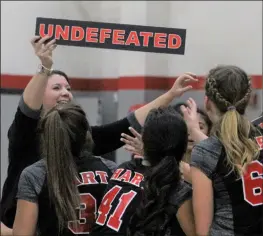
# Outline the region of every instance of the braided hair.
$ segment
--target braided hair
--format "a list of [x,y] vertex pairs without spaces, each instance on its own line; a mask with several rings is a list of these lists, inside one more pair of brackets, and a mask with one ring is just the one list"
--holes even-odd
[[237,171],[237,173],[241,174],[247,163],[248,164],[259,156],[259,148],[255,141],[250,139],[250,135],[252,126],[249,120],[245,118],[244,114],[249,102],[252,90],[250,77],[239,67],[230,65],[223,66],[219,66],[209,71],[205,87],[206,96],[215,104],[220,114],[221,118],[213,127],[212,132],[219,139],[223,145],[227,156],[227,165],[231,167],[231,170]]

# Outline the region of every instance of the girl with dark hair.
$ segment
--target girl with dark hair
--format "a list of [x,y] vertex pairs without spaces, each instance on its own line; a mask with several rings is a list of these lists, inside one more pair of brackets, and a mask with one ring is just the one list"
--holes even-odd
[[[45,37],[36,42],[40,37],[35,37],[31,40],[36,56],[40,59],[41,63],[39,70],[33,77],[26,87],[20,101],[12,124],[8,132],[9,145],[8,150],[9,163],[7,177],[3,187],[3,192],[1,200],[1,226],[2,222],[6,225],[11,228],[13,224],[16,210],[16,197],[18,183],[20,175],[23,169],[39,160],[39,142],[36,130],[40,118],[48,111],[58,104],[72,101],[73,97],[68,77],[63,72],[57,71],[53,71],[52,67],[53,63],[52,55],[53,51],[56,47],[54,39],[45,45],[45,41],[50,37]],[[131,113],[126,117],[113,123],[101,126],[91,126],[91,133],[94,143],[92,152],[96,155],[103,155],[107,153],[112,152],[124,145],[120,140],[121,133],[127,133],[132,135],[128,129],[131,125],[139,132],[149,111],[160,106],[166,106],[170,104],[174,98],[180,96],[185,92],[191,90],[192,86],[187,86],[188,82],[193,82],[198,80],[189,74],[185,74],[178,78],[171,89],[153,101]],[[5,226],[1,228],[1,234],[9,234],[9,230],[5,230]],[[112,164],[112,170],[116,166]]]
[[[249,76],[241,69],[236,66],[227,65],[213,68],[209,73],[207,77],[205,89],[206,94],[205,101],[205,105],[207,113],[213,123],[212,133],[210,137],[202,141],[193,148],[191,159],[191,169],[193,192],[193,207],[194,211],[197,235],[209,235],[213,236],[224,235],[237,235],[242,236],[259,235],[263,235],[263,229],[262,225],[263,219],[263,178],[263,155],[262,134],[244,115],[249,102],[251,91],[251,84]],[[191,116],[188,123],[189,131],[195,137],[202,136],[198,124],[193,122]],[[185,107],[182,111],[187,114]]]
[[[143,158],[144,153],[143,152],[143,144],[141,136],[137,131],[132,128],[130,128],[131,133],[135,136],[133,137],[131,136],[126,134],[122,134],[122,136],[121,140],[126,144],[124,148],[128,151],[134,154],[134,158]],[[189,164],[191,162],[190,158],[192,149],[195,142],[194,141],[189,132],[188,137],[188,143],[187,150],[181,163],[181,170],[184,177],[187,182],[191,183],[190,167]],[[212,127],[212,123],[208,116],[202,109],[198,108],[197,109],[197,116],[198,114],[197,120],[200,129],[203,133],[206,138],[207,135],[208,137]],[[182,105],[184,107],[190,107],[186,104],[190,102],[188,100],[187,103],[178,103],[172,107],[174,110],[183,116],[181,109]]]
[[36,235],[36,231],[39,236],[62,235],[88,234],[94,221],[97,207],[101,200],[109,178],[112,174],[112,172],[105,162],[100,158],[92,155],[93,141],[91,137],[91,128],[87,120],[85,112],[77,105],[69,103],[67,104],[60,104],[49,110],[41,120],[39,126],[39,131],[41,143],[41,148],[40,148],[42,159],[23,170],[19,181],[17,197],[17,209],[13,229],[13,235]]
[[[124,146],[125,150],[126,150],[132,153],[136,156],[143,156],[143,144],[141,139],[141,135],[135,130],[131,127],[130,126],[130,130],[133,135],[133,136],[128,135],[123,133],[122,136],[121,141],[123,141],[126,145]],[[204,134],[205,136],[209,136],[212,127],[212,123],[207,114],[202,109],[198,108],[197,107],[198,121],[200,129]],[[187,151],[183,160],[188,163],[190,163],[190,159],[191,153],[194,143],[195,143],[190,134],[189,133],[188,140],[188,144]],[[172,106],[174,110],[183,116],[181,109],[182,106],[187,107],[189,106],[185,103],[177,103],[176,105]]]
[[142,137],[144,144],[144,151],[145,155],[144,159],[134,159],[120,165],[110,179],[105,195],[98,210],[98,216],[93,230],[91,235],[165,235],[169,231],[173,235],[184,235],[183,230],[189,235],[193,235],[194,231],[194,225],[191,204],[191,187],[182,180],[179,168],[179,165],[185,153],[187,146],[187,127],[181,116],[176,113],[172,108],[168,109],[159,108],[151,111],[147,117],[143,130]]
[[158,109],[154,110],[149,114],[143,130],[142,136],[144,151],[144,158],[141,162],[149,166],[148,170],[144,174],[145,178],[141,202],[131,220],[129,225],[128,234],[134,236],[153,235],[157,236],[170,235],[194,235],[195,230],[192,212],[191,187],[182,180],[179,166],[186,151],[187,147],[188,134],[187,127],[182,117],[172,109]]
[[[209,136],[212,127],[212,123],[205,111],[198,107],[197,106],[198,121],[200,129],[205,135]],[[188,141],[188,145],[186,154],[183,160],[184,161],[188,163],[192,162],[191,161],[190,159],[192,150],[195,143],[194,139],[192,138],[190,133],[189,132]],[[179,113],[183,116],[183,114],[181,110],[182,105],[183,106],[187,108],[188,107],[187,103],[179,103],[173,106],[173,108]]]

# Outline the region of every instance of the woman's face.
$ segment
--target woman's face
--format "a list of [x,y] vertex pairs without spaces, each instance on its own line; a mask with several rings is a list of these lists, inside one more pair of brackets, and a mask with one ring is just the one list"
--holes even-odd
[[[201,131],[206,135],[208,135],[209,128],[207,124],[203,118],[202,115],[201,116],[198,112],[199,122],[199,126]],[[190,151],[191,151],[194,145],[194,143],[193,139],[192,139],[190,134],[189,133],[188,140],[188,145],[187,150]]]
[[44,109],[49,109],[55,106],[57,103],[62,102],[67,102],[71,101],[73,97],[70,86],[66,79],[62,76],[57,74],[53,74],[48,80],[47,86],[44,94],[43,105]]

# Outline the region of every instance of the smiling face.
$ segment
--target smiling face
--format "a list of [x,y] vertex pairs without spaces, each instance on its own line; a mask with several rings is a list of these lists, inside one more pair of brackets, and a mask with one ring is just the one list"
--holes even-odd
[[66,79],[62,75],[54,74],[48,79],[48,81],[47,86],[44,94],[43,105],[44,109],[49,109],[55,106],[57,103],[62,102],[67,102],[71,101],[73,97],[70,86]]
[[[204,119],[200,113],[198,113],[199,121],[199,126],[201,131],[206,135],[208,135],[209,129],[209,127],[207,123]],[[191,151],[194,145],[194,142],[192,138],[191,139],[191,135],[189,135],[188,138],[188,145],[187,150],[190,151]]]

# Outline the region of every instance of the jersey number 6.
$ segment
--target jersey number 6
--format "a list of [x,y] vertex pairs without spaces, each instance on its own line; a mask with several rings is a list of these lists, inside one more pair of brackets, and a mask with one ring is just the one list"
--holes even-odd
[[246,173],[245,173],[242,178],[244,199],[251,205],[254,206],[258,206],[263,204],[263,164],[258,161],[254,161],[248,165],[247,168]]

